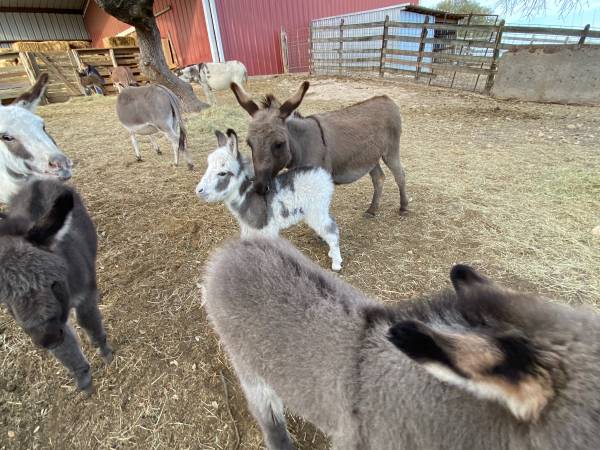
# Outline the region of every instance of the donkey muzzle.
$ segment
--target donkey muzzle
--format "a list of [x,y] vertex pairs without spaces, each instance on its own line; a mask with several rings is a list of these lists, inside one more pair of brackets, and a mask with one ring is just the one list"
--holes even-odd
[[48,174],[58,177],[61,181],[65,181],[71,178],[72,174],[72,161],[64,155],[58,154],[60,155],[55,155],[49,158],[48,163]]

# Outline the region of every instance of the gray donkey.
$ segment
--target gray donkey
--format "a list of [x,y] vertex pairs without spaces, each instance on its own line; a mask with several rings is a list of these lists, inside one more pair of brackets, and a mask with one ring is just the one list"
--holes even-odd
[[293,449],[284,418],[284,404],[294,413],[312,422],[331,437],[334,450],[451,449],[578,449],[600,449],[600,316],[592,311],[553,304],[535,296],[502,288],[463,264],[453,267],[450,276],[454,289],[417,300],[408,300],[390,307],[373,300],[323,270],[283,240],[254,239],[234,242],[212,257],[206,269],[204,299],[208,315],[232,361],[251,409],[263,432],[268,449]]
[[137,87],[133,86],[125,87],[118,95],[116,110],[121,123],[129,132],[136,157],[138,161],[143,161],[135,134],[148,135],[157,154],[162,154],[154,134],[163,133],[171,143],[174,154],[174,165],[179,166],[179,154],[182,153],[190,170],[194,167],[187,149],[187,132],[183,116],[181,100],[170,90],[164,86],[157,84]]
[[11,200],[6,218],[0,221],[0,303],[5,304],[11,314],[36,345],[48,349],[69,371],[75,380],[78,388],[88,392],[92,391],[92,381],[89,364],[82,352],[74,330],[67,322],[70,309],[75,308],[78,322],[85,330],[107,363],[112,360],[112,350],[107,341],[100,312],[97,305],[98,297],[95,268],[97,243],[96,230],[79,195],[71,188],[56,180],[36,180],[25,185]]
[[374,194],[366,215],[374,216],[379,208],[383,188],[384,174],[380,164],[381,159],[393,173],[400,195],[400,214],[407,212],[409,202],[405,187],[405,174],[400,159],[401,116],[398,106],[388,96],[378,96],[339,110],[303,117],[295,111],[300,105],[309,86],[309,82],[304,82],[296,93],[281,105],[271,93],[266,96],[260,108],[237,84],[232,83],[231,87],[239,103],[252,117],[249,127],[247,141],[252,150],[253,163],[256,174],[254,188],[261,195],[265,194],[273,177],[282,169],[306,166],[320,166],[331,172],[335,184],[349,184],[369,173],[374,187]]

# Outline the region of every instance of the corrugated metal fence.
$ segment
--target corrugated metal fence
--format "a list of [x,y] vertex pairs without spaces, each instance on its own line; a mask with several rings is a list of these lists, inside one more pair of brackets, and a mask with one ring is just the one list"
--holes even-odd
[[[384,22],[386,18],[392,22],[402,22],[423,23],[426,19],[432,24],[435,20],[434,16],[406,11],[402,6],[320,19],[312,21],[312,36],[313,70],[317,73],[338,73],[341,67],[347,70],[366,71],[380,68],[380,57],[384,40]],[[392,27],[388,31],[389,35],[413,37],[417,39],[412,42],[387,39],[386,48],[389,54],[396,50],[417,52],[419,48],[420,29]],[[418,57],[406,54],[385,65],[387,69],[402,71],[414,71],[414,64],[406,65],[401,61],[415,62]],[[426,43],[424,47],[424,52],[431,52],[434,44]],[[427,30],[426,38],[433,38],[434,30]],[[431,57],[424,57],[422,63],[431,63]],[[430,70],[424,68],[424,73]]]
[[[432,16],[407,17],[402,10],[394,21],[387,13],[382,21],[381,15],[356,15],[330,18],[314,21],[311,26],[310,49],[310,72],[316,74],[353,75],[359,73],[387,76],[409,76],[416,80],[423,80],[433,85],[488,92],[492,87],[499,59],[502,53],[523,45],[527,46],[541,43],[546,47],[569,46],[573,47],[596,46],[600,40],[600,31],[593,30],[588,26],[582,29],[572,29],[545,27],[506,26],[503,21],[497,24],[479,24],[435,23]],[[290,53],[289,58],[295,57]]]

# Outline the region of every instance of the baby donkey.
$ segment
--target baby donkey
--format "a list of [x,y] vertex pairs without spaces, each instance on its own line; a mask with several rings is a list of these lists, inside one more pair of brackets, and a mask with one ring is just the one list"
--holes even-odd
[[219,147],[208,156],[208,167],[196,189],[196,194],[208,202],[224,202],[239,223],[242,237],[257,235],[276,237],[281,229],[285,229],[304,220],[330,247],[328,255],[332,261],[332,270],[340,271],[342,260],[339,247],[339,231],[336,223],[329,212],[334,187],[331,175],[320,167],[305,167],[292,169],[275,177],[267,194],[262,196],[252,190],[252,180],[254,175],[250,161],[242,156],[238,148],[238,139],[234,130],[228,129],[226,137],[221,131],[215,131]]
[[68,323],[68,316],[71,308],[75,308],[78,322],[86,331],[106,362],[111,362],[113,353],[107,341],[100,312],[97,305],[98,295],[95,269],[97,244],[96,229],[80,197],[74,190],[55,180],[35,180],[27,184],[11,199],[7,216],[0,221],[0,302],[6,305],[8,311],[36,345],[48,349],[69,371],[75,380],[78,388],[87,392],[92,392],[92,381],[89,364],[82,352],[75,332]]

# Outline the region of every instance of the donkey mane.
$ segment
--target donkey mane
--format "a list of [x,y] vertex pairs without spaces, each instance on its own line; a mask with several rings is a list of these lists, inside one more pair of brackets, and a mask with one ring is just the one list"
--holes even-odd
[[274,108],[278,108],[282,105],[272,93],[268,93],[263,97],[259,100],[260,106],[264,109]]

